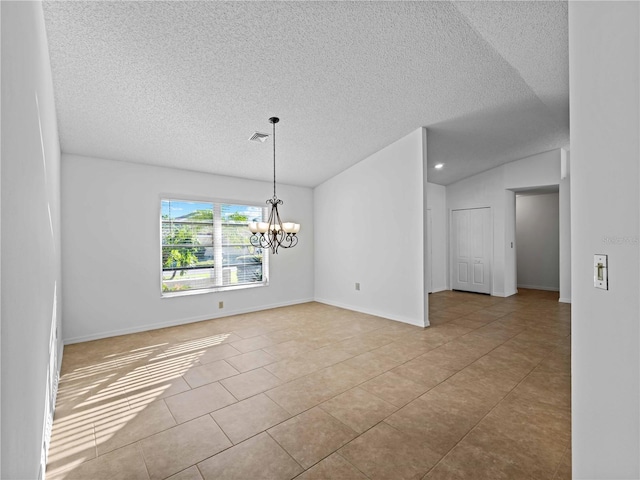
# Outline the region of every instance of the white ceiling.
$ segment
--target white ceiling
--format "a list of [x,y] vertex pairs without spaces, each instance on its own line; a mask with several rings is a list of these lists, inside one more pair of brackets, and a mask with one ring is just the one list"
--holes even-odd
[[264,180],[271,180],[272,145],[247,141],[254,131],[270,132],[269,116],[280,116],[277,132],[278,182],[306,186],[317,185],[419,127],[428,126],[428,164],[446,163],[442,172],[429,168],[429,181],[445,185],[500,164],[569,144],[567,2],[132,2],[45,2],[45,8],[62,152]]

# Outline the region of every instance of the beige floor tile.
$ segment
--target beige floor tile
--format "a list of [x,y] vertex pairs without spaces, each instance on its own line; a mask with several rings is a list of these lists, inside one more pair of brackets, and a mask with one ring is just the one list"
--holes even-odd
[[204,352],[200,355],[198,359],[201,364],[205,364],[220,360],[222,360],[243,353],[228,344],[221,344],[209,348]]
[[513,396],[533,399],[539,402],[553,406],[570,408],[571,404],[571,389],[570,376],[562,374],[555,374],[548,372],[534,370],[521,382],[513,393]]
[[397,407],[401,407],[418,397],[427,391],[428,388],[403,377],[392,372],[388,372],[364,383],[359,387],[364,390],[375,395]]
[[275,326],[269,326],[262,325],[258,326],[253,326],[249,327],[239,330],[233,331],[238,335],[244,339],[248,339],[253,338],[260,336],[279,330],[279,327]]
[[466,443],[460,443],[439,463],[425,476],[423,480],[477,480],[481,479],[502,480],[531,480],[529,473],[502,457],[493,453]]
[[293,415],[303,412],[367,380],[368,376],[361,371],[343,364],[339,364],[326,368],[302,378],[298,379],[265,392],[269,397]]
[[319,405],[324,410],[358,433],[362,433],[386,418],[399,408],[374,395],[356,387],[325,402]]
[[225,359],[226,361],[239,371],[243,373],[275,362],[276,358],[261,349]]
[[190,369],[189,371],[184,374],[184,378],[191,387],[194,388],[226,378],[238,374],[239,372],[225,361],[224,360],[220,360]]
[[357,436],[356,432],[337,420],[329,414],[318,408],[314,408],[295,417],[269,430],[268,433],[299,463],[307,469]]
[[165,399],[167,405],[177,423],[183,423],[232,404],[236,402],[236,398],[232,395],[218,382],[214,382]]
[[485,453],[490,452],[492,457],[499,458],[502,463],[511,464],[534,478],[546,478],[551,479],[555,473],[562,459],[567,444],[557,443],[551,435],[543,439],[538,436],[533,436],[531,428],[518,431],[514,428],[502,425],[499,429],[489,422],[482,421],[460,444],[470,445],[478,448]]
[[289,358],[264,367],[283,381],[287,382],[320,370],[326,367],[339,363],[352,357],[353,355],[337,347],[323,347],[299,356]]
[[366,432],[340,450],[339,453],[347,460],[370,478],[376,480],[387,479],[391,480],[410,479],[420,479],[440,459],[439,455],[415,441],[408,436],[389,425],[382,422]]
[[167,380],[162,379],[156,382],[152,380],[133,389],[127,390],[127,398],[132,408],[139,407],[156,401],[157,400],[169,397],[192,389],[181,376]]
[[142,449],[151,480],[161,479],[181,471],[231,446],[230,442],[219,427],[209,415],[205,415],[147,438],[141,442]]
[[504,398],[505,394],[504,392],[485,389],[482,385],[459,383],[454,383],[449,380],[442,383],[430,390],[420,397],[426,404],[434,406],[456,415],[461,415],[471,420],[479,421]]
[[297,379],[319,370],[323,367],[323,363],[314,359],[309,359],[302,357],[291,357],[266,366],[265,369],[274,375],[283,382],[288,382]]
[[71,469],[52,475],[47,474],[47,480],[148,480],[149,476],[140,447],[136,444],[132,444],[83,463]]
[[378,348],[393,342],[395,339],[378,331],[374,331],[374,332],[356,336],[343,340],[338,344],[341,349],[351,354],[356,355]]
[[427,446],[430,450],[443,456],[461,440],[480,419],[467,417],[463,414],[453,412],[439,407],[434,402],[428,403],[419,398],[408,404],[385,420],[385,422],[415,439],[423,445]]
[[246,353],[264,348],[274,344],[274,342],[268,338],[261,336],[255,336],[257,337],[248,338],[230,343],[233,347],[243,353]]
[[423,385],[427,389],[434,387],[448,378],[456,372],[457,370],[440,367],[436,365],[431,365],[422,361],[416,361],[414,360],[393,369],[391,372],[397,375],[401,376],[414,382]]
[[47,471],[47,478],[61,471],[73,468],[96,457],[97,455],[96,448],[94,427],[92,422],[82,425],[77,425],[72,418],[71,423],[65,424],[58,421],[54,422],[48,455]]
[[381,354],[376,354],[372,352],[366,352],[344,361],[345,364],[355,368],[357,368],[371,375],[378,375],[390,370],[395,367],[401,364],[402,360],[397,360]]
[[221,380],[220,383],[239,400],[242,400],[280,385],[282,381],[263,368],[257,368],[257,369]]
[[224,408],[212,413],[214,419],[233,443],[237,444],[290,418],[292,416],[264,394],[260,394]]
[[263,479],[268,480],[289,480],[303,471],[299,464],[266,433],[262,433],[243,442],[198,464],[200,470],[205,480],[216,480],[220,479],[233,480]]
[[94,425],[95,429],[97,452],[99,456],[108,452],[132,443],[169,428],[177,424],[163,400],[159,400],[150,404],[96,421]]
[[201,476],[197,466],[194,465],[174,475],[170,476],[167,480],[203,480],[203,477]]
[[295,480],[367,480],[366,476],[336,452],[315,465],[310,469],[306,471]]
[[458,325],[465,327],[474,329],[474,330],[482,327],[494,320],[487,320],[471,318],[466,316],[464,317],[460,317],[450,321],[451,324]]
[[297,338],[294,339],[266,347],[261,350],[263,350],[279,360],[300,355],[313,350],[309,343],[304,340]]
[[485,417],[482,424],[493,428],[499,431],[504,435],[511,438],[515,441],[524,435],[539,443],[556,443],[566,446],[570,444],[571,436],[571,412],[569,408],[550,405],[546,403],[539,402],[532,398],[515,396],[513,392]]
[[[302,331],[294,329],[283,329],[264,334],[263,336],[276,344],[282,344],[305,336]],[[270,348],[269,346],[264,348]]]
[[567,448],[567,449],[553,478],[553,480],[572,480],[572,461],[571,448]]
[[389,358],[396,361],[400,364],[413,359],[423,354],[431,348],[416,343],[408,345],[406,341],[395,341],[370,351],[371,353]]

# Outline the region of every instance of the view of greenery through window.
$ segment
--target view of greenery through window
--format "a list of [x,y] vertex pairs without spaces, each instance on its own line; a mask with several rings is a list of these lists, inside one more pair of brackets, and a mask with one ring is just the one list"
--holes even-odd
[[163,293],[198,290],[208,290],[224,287],[266,283],[266,275],[264,253],[262,249],[253,247],[249,241],[250,233],[247,226],[250,221],[262,221],[266,209],[253,206],[207,202],[167,199],[162,199],[161,205],[162,247],[162,289]]

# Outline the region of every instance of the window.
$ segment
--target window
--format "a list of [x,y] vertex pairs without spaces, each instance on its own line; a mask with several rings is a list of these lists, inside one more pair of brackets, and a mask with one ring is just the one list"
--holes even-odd
[[221,203],[171,199],[161,199],[162,275],[161,282],[163,296],[170,296],[182,293],[196,293],[251,286],[266,285],[268,280],[267,252],[253,246],[249,242],[250,232],[247,226],[251,221],[264,221],[267,208],[252,206]]

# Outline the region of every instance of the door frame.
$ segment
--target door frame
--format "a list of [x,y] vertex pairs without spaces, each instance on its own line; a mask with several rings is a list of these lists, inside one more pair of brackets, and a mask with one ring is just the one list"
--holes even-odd
[[433,222],[432,211],[430,208],[426,208],[427,213],[425,221],[428,221],[427,230],[426,248],[427,252],[427,283],[426,288],[427,294],[433,293],[433,259],[432,248],[433,250],[432,226]]
[[494,213],[492,208],[489,204],[483,206],[461,207],[453,208],[449,208],[449,217],[448,221],[449,225],[449,236],[448,240],[449,260],[449,290],[453,290],[454,249],[452,243],[453,236],[452,232],[453,228],[453,223],[452,219],[454,211],[467,210],[472,210],[488,208],[491,227],[489,232],[491,248],[489,250],[489,259],[491,266],[491,272],[489,281],[490,291],[490,295],[494,297],[494,250],[495,246],[494,235]]

